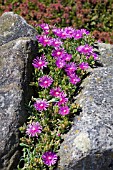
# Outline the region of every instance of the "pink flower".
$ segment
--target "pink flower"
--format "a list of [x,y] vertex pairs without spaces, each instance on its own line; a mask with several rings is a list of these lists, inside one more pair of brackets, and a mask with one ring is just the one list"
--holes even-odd
[[98,58],[98,55],[96,53],[92,52],[91,54],[86,56],[86,59],[88,59],[92,56],[94,59],[95,60],[99,59]]
[[68,115],[70,110],[68,106],[60,106],[59,110],[59,114],[61,114],[63,116],[67,115],[67,113]]
[[86,45],[82,45],[78,47],[77,46],[77,51],[81,53],[82,54],[86,55],[90,55],[93,51],[93,49],[91,45],[90,47],[87,43]]
[[43,24],[38,25],[44,30],[45,34],[49,34],[49,25],[45,23],[41,23]]
[[67,27],[64,29],[67,35],[66,37],[68,38],[72,38],[74,35],[75,29],[74,29],[71,27]]
[[64,53],[65,53],[64,49],[56,49],[52,51],[52,55],[55,59],[60,58],[62,58]]
[[39,84],[42,88],[46,88],[50,86],[52,84],[53,80],[50,76],[46,75],[44,77],[43,75],[40,79],[39,77]]
[[70,83],[71,83],[75,85],[79,82],[80,82],[80,78],[76,75],[70,75],[70,81],[69,79]]
[[56,135],[60,137],[62,135],[59,133]]
[[59,36],[61,31],[61,29],[59,28],[53,28],[52,31],[56,36]]
[[95,61],[96,60],[98,59],[98,55],[96,53],[92,53],[92,55]]
[[41,69],[43,69],[43,67],[47,67],[48,61],[47,63],[43,54],[40,58],[38,57],[36,57],[33,61],[32,65],[36,68]]
[[84,34],[88,35],[90,32],[88,30],[84,29],[80,29],[81,32],[84,36]]
[[83,70],[87,69],[89,67],[88,63],[84,62],[83,62],[79,64],[79,68]]
[[66,66],[65,70],[67,74],[71,74],[75,72],[77,69],[77,67],[75,63],[73,62],[69,62],[71,63],[66,64]]
[[38,123],[40,122],[33,122],[27,126],[27,130],[26,131],[27,135],[31,136],[29,137],[34,137],[34,136],[38,137],[38,134],[40,134],[42,130],[42,128],[40,124]]
[[65,62],[65,61],[61,59],[57,59],[56,62],[56,66],[61,69],[62,68],[64,67],[66,63]]
[[56,163],[58,159],[58,157],[54,152],[48,151],[46,152],[42,155],[42,158],[45,165],[51,166],[55,164],[56,164]]
[[70,61],[72,57],[72,54],[64,53],[63,56],[63,60],[68,61]]
[[49,47],[51,44],[51,38],[50,38],[45,35],[39,35],[35,37],[38,39],[39,43],[40,43],[44,46],[48,45]]
[[67,33],[62,29],[59,35],[60,38],[65,39],[67,38]]
[[54,97],[60,97],[61,91],[60,87],[55,87],[57,88],[52,88],[50,91],[50,95]]
[[47,110],[47,107],[49,107],[49,103],[44,99],[42,99],[44,100],[41,99],[37,100],[34,104],[35,109],[39,111]]
[[73,38],[74,36],[74,40],[75,38],[76,40],[82,38],[82,34],[80,30],[75,30],[74,34]]
[[65,97],[67,96],[63,91],[60,95],[60,99],[57,104],[58,104],[58,106],[62,105],[68,102],[68,98]]
[[67,38],[67,34],[66,31],[62,28],[63,29],[57,28],[55,28],[52,30],[54,34],[63,39],[66,39]]
[[55,48],[59,48],[63,43],[60,39],[56,38],[53,38],[51,43],[51,47],[52,46]]

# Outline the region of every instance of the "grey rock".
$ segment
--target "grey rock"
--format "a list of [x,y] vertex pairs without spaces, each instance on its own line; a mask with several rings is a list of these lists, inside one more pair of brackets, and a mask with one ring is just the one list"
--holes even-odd
[[[10,36],[9,34],[3,37],[2,35],[6,35],[6,31],[5,29],[1,31],[0,29],[0,33],[1,33],[0,37],[2,37],[2,46],[0,46],[0,170],[13,170],[17,165],[20,157],[19,144],[19,132],[18,127],[24,123],[25,122],[28,115],[27,114],[26,106],[25,106],[29,101],[33,93],[32,88],[30,88],[29,84],[32,78],[32,65],[31,65],[33,58],[37,56],[37,42],[35,38],[34,40],[34,34],[38,33],[26,23],[22,18],[15,14],[11,13],[7,13],[2,16],[1,15],[0,22],[0,24],[2,19],[3,21],[2,25],[4,25],[8,23],[10,28],[10,19],[12,20],[14,17],[15,22],[14,26],[9,29],[7,24],[7,31],[9,32],[10,29]],[[0,28],[2,28],[1,24]],[[21,30],[18,29],[21,28]]]
[[98,43],[98,49],[101,54],[99,57],[100,60],[104,67],[111,66],[113,66],[113,45],[109,44],[102,43]]
[[57,169],[62,170],[113,170],[113,46],[106,44],[98,44],[100,55],[99,57],[101,62],[103,63],[103,67],[98,67],[90,70],[90,75],[85,79],[81,85],[82,90],[80,91],[79,95],[75,97],[76,103],[80,104],[82,110],[79,115],[74,117],[73,125],[69,132],[64,136],[64,140],[60,148],[59,152],[60,160]]
[[36,36],[37,33],[36,32],[34,28],[26,23],[26,22],[22,17],[18,15],[13,13],[14,12],[5,12],[0,18],[0,45],[2,45],[12,40],[15,40],[20,37],[32,37],[32,38]]

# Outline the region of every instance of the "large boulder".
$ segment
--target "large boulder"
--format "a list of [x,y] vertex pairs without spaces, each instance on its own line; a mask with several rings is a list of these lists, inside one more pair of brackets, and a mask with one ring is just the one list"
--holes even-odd
[[5,12],[0,18],[0,45],[2,45],[10,41],[15,40],[20,37],[32,37],[32,38],[36,35],[36,31],[32,26],[28,25],[26,21],[20,16],[16,14],[15,14],[12,12]]
[[60,159],[58,167],[59,170],[113,170],[113,46],[109,44],[98,43],[100,54],[100,60],[104,67],[99,67],[89,70],[91,74],[85,79],[81,85],[81,90],[79,94],[76,98],[76,102],[81,106],[82,110],[79,115],[75,116],[73,125],[71,129],[64,137],[64,141],[61,145],[59,152]]
[[33,59],[37,54],[37,42],[35,38],[37,33],[33,27],[29,26],[23,18],[11,12],[3,14],[0,18],[0,45],[1,43],[0,50],[0,170],[13,170],[17,165],[20,157],[19,144],[19,134],[18,127],[23,124],[27,117],[26,105],[30,99],[32,94],[32,90],[29,85],[32,78],[32,68],[31,64]]

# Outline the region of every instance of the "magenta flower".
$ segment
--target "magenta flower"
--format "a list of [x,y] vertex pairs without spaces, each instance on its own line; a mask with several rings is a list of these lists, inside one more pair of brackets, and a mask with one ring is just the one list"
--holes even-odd
[[65,36],[68,38],[72,38],[74,35],[75,29],[74,29],[71,27],[67,27],[64,29],[67,35]]
[[66,31],[65,31],[62,29],[59,36],[60,38],[65,39],[67,38],[67,35]]
[[76,75],[70,75],[70,80],[69,78],[70,83],[74,84],[75,86],[79,81],[80,83],[80,78]]
[[52,55],[55,59],[60,58],[62,58],[64,53],[65,53],[64,49],[56,49],[52,51]]
[[44,77],[43,75],[40,79],[39,77],[39,85],[43,88],[47,88],[52,84],[53,80],[50,76],[46,75]]
[[60,137],[62,135],[59,133],[56,135]]
[[43,67],[47,67],[48,61],[47,63],[43,54],[40,58],[38,57],[36,57],[33,61],[32,65],[36,68],[41,69],[43,69]]
[[79,68],[83,70],[87,69],[89,67],[88,63],[84,62],[83,62],[79,64]]
[[53,38],[51,41],[51,46],[53,46],[55,48],[59,48],[63,43],[60,39],[56,38],[57,39]]
[[61,93],[61,91],[60,87],[55,87],[57,88],[52,88],[50,91],[50,95],[54,97],[60,97]]
[[46,151],[48,152],[45,152],[42,156],[43,161],[45,165],[52,166],[52,165],[56,164],[56,163],[58,159],[58,155],[57,157],[56,153],[50,151]]
[[68,61],[70,61],[72,57],[72,54],[64,53],[63,56],[63,60]]
[[45,100],[47,99],[42,99],[44,100],[40,99],[38,100],[34,103],[34,105],[35,109],[39,111],[47,110],[47,107],[49,107],[49,103]]
[[57,28],[55,28],[52,30],[55,35],[63,39],[66,39],[67,38],[67,34],[65,30],[62,28],[63,29]]
[[82,34],[80,30],[75,30],[74,34],[73,38],[74,36],[74,40],[75,38],[76,40],[82,38]]
[[40,35],[36,36],[37,40],[38,38],[39,43],[40,43],[44,46],[48,45],[49,47],[51,44],[51,38],[47,37],[49,36],[43,35],[38,36]]
[[87,43],[86,45],[82,45],[78,47],[77,46],[77,51],[81,53],[82,54],[86,55],[90,55],[93,51],[93,49],[91,45],[90,47]]
[[26,133],[28,135],[31,137],[35,137],[34,136],[38,137],[38,134],[40,134],[42,130],[42,128],[40,124],[38,123],[40,122],[33,122],[27,126]]
[[68,102],[68,98],[65,97],[67,96],[63,91],[60,95],[60,99],[57,104],[58,104],[58,106],[62,105]]
[[68,115],[70,110],[68,106],[60,106],[59,110],[59,114],[61,114],[63,116],[67,115],[67,113]]
[[62,68],[64,67],[66,63],[65,62],[65,61],[59,58],[59,59],[56,60],[56,66],[61,69]]
[[84,36],[86,34],[87,36],[90,32],[88,30],[84,29],[80,29],[81,32]]
[[59,36],[61,31],[61,29],[59,28],[53,28],[52,31],[56,36]]
[[88,59],[92,56],[94,59],[95,60],[99,59],[98,58],[98,55],[96,53],[92,52],[91,54],[86,56],[86,59]]
[[73,37],[76,30],[71,27],[65,27],[67,28],[62,29],[64,28],[60,29],[61,28],[55,28],[52,30],[54,34],[63,39],[70,38],[72,38]]
[[84,47],[85,46],[81,45],[77,47],[76,50],[81,53],[82,53],[82,51]]
[[45,23],[41,23],[43,24],[39,24],[39,25],[43,30],[45,33],[45,34],[49,34],[49,25]]
[[95,53],[90,54],[93,56],[94,60],[97,60],[98,59],[98,55]]
[[69,62],[71,63],[66,64],[66,66],[65,70],[67,74],[71,74],[75,72],[73,71],[76,71],[77,69],[77,67],[75,63],[73,62]]

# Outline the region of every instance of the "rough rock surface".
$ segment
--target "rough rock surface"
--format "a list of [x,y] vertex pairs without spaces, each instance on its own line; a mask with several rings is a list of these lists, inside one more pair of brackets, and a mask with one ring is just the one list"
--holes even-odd
[[10,13],[4,13],[0,18],[0,45],[1,43],[0,50],[0,170],[13,170],[17,164],[20,156],[19,145],[19,136],[18,127],[26,120],[27,114],[25,104],[30,100],[32,93],[30,89],[29,84],[31,80],[32,74],[32,68],[31,64],[32,60],[37,54],[37,42],[34,37],[37,33],[33,28],[26,23],[24,19],[17,15],[9,12]]
[[20,16],[16,14],[15,14],[12,12],[5,12],[0,18],[0,45],[2,45],[12,40],[15,40],[20,37],[34,37],[36,34],[35,28],[34,30],[33,27],[27,24],[25,20]]
[[81,85],[82,89],[79,94],[76,98],[76,102],[83,108],[79,116],[74,117],[74,123],[72,127],[68,133],[64,137],[64,141],[61,145],[59,152],[60,157],[60,161],[58,167],[59,170],[113,170],[113,45],[100,43],[99,45],[100,56],[100,60],[104,67],[98,67],[90,70],[91,74],[85,79]]

